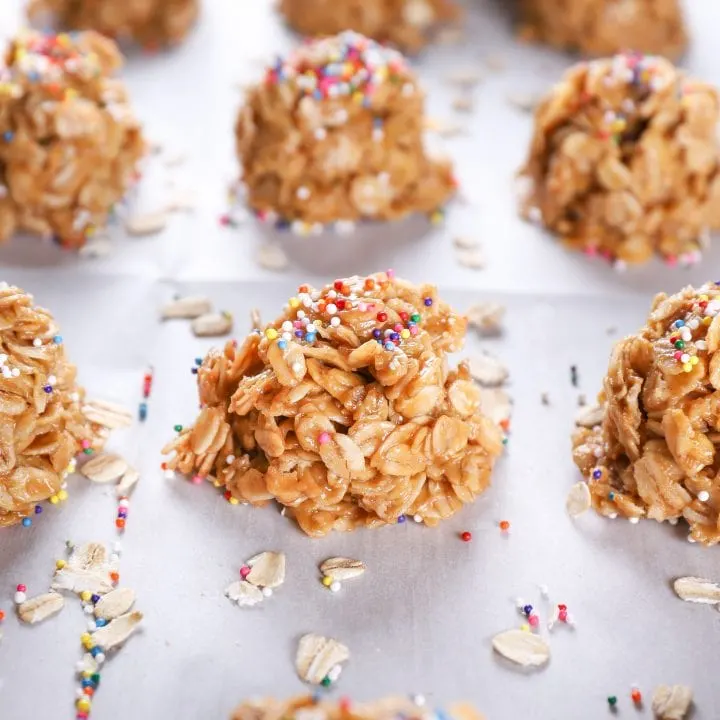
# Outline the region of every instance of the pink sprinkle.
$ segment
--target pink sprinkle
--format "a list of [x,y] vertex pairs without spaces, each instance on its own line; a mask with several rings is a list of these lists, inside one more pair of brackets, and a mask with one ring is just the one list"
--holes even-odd
[[417,326],[415,325],[414,325],[409,328],[410,333],[412,336],[416,336],[418,334],[419,330]]
[[403,327],[403,326],[399,323],[394,326],[394,328],[395,332],[399,332],[398,333],[402,331]]
[[247,566],[242,566],[240,569],[240,576],[245,580],[250,573],[251,571],[251,568]]
[[85,449],[89,448],[91,443],[90,442],[89,440],[83,440],[81,443],[81,444],[84,450]]
[[558,616],[559,620],[563,622],[567,622],[567,611],[563,610],[561,611],[560,611]]
[[318,437],[318,443],[321,445],[328,443],[330,441],[330,437],[329,433],[325,432],[322,432]]
[[679,361],[682,357],[682,352],[678,351],[674,353],[674,358]]
[[361,303],[358,303],[358,310],[361,312],[365,312],[368,308],[367,304],[363,302],[359,302]]
[[197,485],[202,484],[203,480],[202,476],[195,474],[197,475],[193,475],[191,481],[192,483]]
[[666,264],[670,267],[675,267],[677,264],[677,257],[673,255],[670,255],[666,257]]
[[584,251],[586,255],[590,256],[591,257],[596,257],[597,255],[597,247],[593,245],[586,247]]
[[395,275],[395,271],[392,269],[388,269],[386,272],[387,277],[390,279],[394,279]]
[[539,624],[539,618],[537,615],[533,614],[529,616],[528,620],[529,624],[533,627],[537,627]]
[[25,584],[18,584],[16,588],[17,592],[26,592],[27,588]]

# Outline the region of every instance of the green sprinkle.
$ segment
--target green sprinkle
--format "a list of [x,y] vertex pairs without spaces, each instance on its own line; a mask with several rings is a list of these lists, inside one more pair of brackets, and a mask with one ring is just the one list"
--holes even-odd
[[615,707],[617,703],[617,697],[615,696],[609,696],[607,699],[608,704],[612,707]]
[[176,432],[181,432],[183,428],[183,426],[179,424],[178,424],[174,426],[175,433]]
[[328,676],[325,676],[321,682],[322,687],[328,687],[330,686],[332,681],[331,680]]
[[93,449],[91,448],[87,448],[83,450],[84,454],[89,455],[90,455],[93,453]]
[[413,313],[410,318],[413,322],[417,323],[420,322],[421,318],[420,314],[416,313]]

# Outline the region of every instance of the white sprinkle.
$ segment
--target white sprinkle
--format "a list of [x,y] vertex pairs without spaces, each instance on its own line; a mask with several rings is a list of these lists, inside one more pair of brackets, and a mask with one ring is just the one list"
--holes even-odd
[[304,186],[300,186],[297,191],[297,197],[301,200],[307,200],[310,196],[310,190]]
[[87,604],[83,606],[83,612],[88,615],[90,615],[94,613],[94,608],[92,604]]
[[282,323],[281,327],[283,331],[287,332],[291,332],[293,329],[293,323],[288,320],[287,320]]
[[707,349],[707,345],[706,341],[700,340],[695,343],[695,345],[697,350],[700,351],[704,351]]
[[549,596],[549,589],[547,585],[543,584],[542,584],[538,586],[542,597],[544,598],[548,598]]
[[613,520],[617,518],[618,516],[618,514],[616,513],[612,513],[607,516],[609,519],[613,519]]
[[296,362],[292,364],[291,369],[292,369],[294,373],[298,373],[302,371],[303,367],[302,363],[298,362]]
[[105,654],[101,653],[99,653],[95,656],[95,660],[98,665],[100,665],[104,662],[106,658]]
[[324,140],[327,136],[327,132],[325,128],[320,127],[316,129],[314,133],[315,139],[320,141]]
[[263,596],[267,598],[272,596],[273,592],[272,588],[267,587],[263,587],[265,588],[262,588],[262,592]]
[[708,491],[700,491],[697,496],[699,501],[704,502],[706,502],[710,497],[710,495]]
[[678,518],[670,518],[668,521],[670,525],[674,526],[678,524]]
[[332,682],[336,682],[339,678],[342,672],[342,666],[336,663],[330,670],[327,675],[328,679]]
[[14,596],[14,600],[15,604],[22,604],[27,598],[25,592],[23,592],[17,591]]
[[87,623],[87,628],[90,633],[95,632],[97,629],[97,625],[94,619],[90,619]]
[[167,469],[164,473],[164,478],[170,480],[175,478],[175,472],[172,470]]
[[694,543],[697,541],[690,535],[688,535],[687,539],[689,543]]
[[630,516],[629,521],[631,524],[638,524],[639,522],[639,518],[637,517],[631,517]]
[[601,448],[597,447],[593,450],[593,455],[597,458],[598,458],[602,457],[603,453]]
[[129,508],[130,504],[128,498],[124,498],[119,501],[118,506],[125,509]]
[[333,315],[338,312],[337,311],[337,307],[335,304],[331,303],[326,306],[326,312],[331,315]]
[[48,384],[53,386],[57,384],[57,380],[56,376],[52,375],[48,376],[47,381]]
[[112,548],[114,553],[115,553],[119,556],[122,552],[122,546],[121,542],[117,541],[113,544]]
[[420,694],[416,695],[412,696],[412,701],[416,706],[421,707],[425,706],[426,702],[426,697]]
[[234,455],[231,454],[226,457],[226,462],[228,465],[232,464],[235,460],[236,459]]
[[700,322],[697,318],[692,318],[688,323],[688,327],[692,330],[697,329],[699,328]]
[[330,322],[331,326],[336,327],[338,327],[341,323],[341,321],[339,317],[333,317]]
[[42,346],[42,342],[41,338],[35,338],[33,341],[33,345],[34,347],[38,347]]
[[423,521],[423,519],[421,515],[417,514],[413,516],[413,518],[414,522],[418,523],[422,523]]
[[516,597],[514,602],[517,609],[520,610],[527,604],[523,598],[517,597]]
[[337,593],[341,588],[341,583],[337,581],[333,581],[329,586],[330,591],[334,593]]

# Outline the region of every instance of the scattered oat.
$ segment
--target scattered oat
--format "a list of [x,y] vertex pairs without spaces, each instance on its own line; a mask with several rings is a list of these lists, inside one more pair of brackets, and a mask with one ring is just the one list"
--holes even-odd
[[76,593],[87,591],[98,594],[104,594],[113,590],[113,585],[110,579],[108,571],[92,570],[81,570],[66,566],[65,568],[56,571],[51,586],[51,590],[62,591],[68,591]]
[[141,236],[159,233],[166,227],[168,220],[167,211],[163,210],[139,215],[135,215],[128,218],[125,223],[125,229],[130,235]]
[[590,509],[592,504],[591,499],[591,495],[587,482],[581,481],[574,484],[569,491],[566,500],[566,509],[568,514],[573,518],[582,515]]
[[281,271],[286,269],[289,265],[289,261],[287,256],[283,249],[277,244],[264,244],[258,247],[256,255],[256,261],[262,268],[273,271]]
[[133,633],[143,619],[142,612],[135,611],[116,618],[112,620],[109,624],[97,630],[93,635],[93,641],[95,645],[100,647],[106,652],[124,643]]
[[495,635],[492,640],[494,650],[507,659],[524,667],[538,667],[547,663],[550,658],[550,648],[546,641],[538,635],[518,629],[511,629]]
[[452,102],[452,108],[459,112],[472,112],[474,107],[473,100],[469,97],[456,97]]
[[475,270],[480,270],[485,268],[486,264],[484,253],[479,247],[471,249],[456,249],[456,258],[459,263],[465,267]]
[[454,247],[461,249],[469,250],[478,248],[480,244],[478,240],[474,238],[466,236],[456,236],[453,240]]
[[689,602],[707,604],[716,604],[720,603],[720,584],[706,579],[694,577],[682,577],[675,580],[673,584],[674,591],[680,599]]
[[57,614],[64,606],[64,600],[63,596],[55,592],[49,592],[29,599],[17,606],[17,613],[20,620],[25,623],[30,624],[34,624],[42,621],[53,615]]
[[85,477],[96,483],[107,483],[117,480],[125,473],[128,468],[128,464],[121,456],[111,453],[102,453],[95,456],[83,465],[80,469],[80,473]]
[[247,607],[256,605],[263,601],[264,597],[262,592],[259,588],[247,581],[242,580],[234,582],[226,588],[225,593],[230,600],[237,603],[241,607]]
[[263,552],[246,561],[251,570],[246,579],[250,583],[258,587],[276,588],[283,584],[285,579],[286,563],[286,558],[284,553],[274,552]]
[[589,428],[595,427],[601,424],[603,420],[604,414],[603,408],[599,405],[585,406],[575,415],[575,424],[582,427]]
[[82,406],[81,411],[84,416],[89,420],[94,423],[110,429],[118,429],[128,427],[132,424],[133,416],[131,412],[121,405],[103,400],[89,400]]
[[138,471],[129,466],[122,476],[116,488],[116,493],[118,497],[127,497],[131,493],[138,481],[140,476]]
[[366,570],[366,565],[361,561],[343,557],[333,557],[324,561],[320,566],[320,570],[322,574],[338,581],[343,581],[361,576]]
[[317,685],[321,684],[335,666],[348,660],[350,656],[348,648],[334,639],[312,634],[307,634],[300,639],[296,656],[296,669],[299,676],[303,681]]
[[539,101],[539,96],[526,93],[511,93],[506,96],[506,100],[508,104],[520,111],[526,113],[533,113]]
[[482,412],[496,423],[499,424],[509,419],[511,415],[511,401],[507,392],[501,388],[481,388],[481,408]]
[[500,360],[487,352],[482,354],[468,358],[468,365],[471,375],[478,383],[484,387],[496,387],[501,385],[507,380],[509,373],[507,366]]
[[162,319],[194,319],[199,317],[212,311],[212,302],[207,297],[201,296],[190,296],[186,297],[176,298],[162,307],[161,312]]
[[652,703],[652,709],[655,716],[661,720],[683,720],[686,716],[692,704],[693,698],[693,693],[690,687],[681,685],[667,686],[658,686],[653,694]]
[[501,334],[502,326],[502,322],[505,312],[505,307],[497,303],[489,302],[482,302],[474,305],[468,310],[467,315],[470,327],[474,328],[482,335],[488,336]]
[[233,325],[232,316],[228,313],[208,313],[194,319],[191,324],[193,333],[198,337],[217,337],[227,335],[232,331]]
[[454,85],[458,85],[465,88],[472,87],[480,83],[484,78],[484,73],[477,68],[461,68],[455,70],[448,74],[446,78],[448,82]]
[[106,569],[108,557],[107,550],[103,544],[95,542],[89,542],[74,547],[71,555],[67,562],[67,566],[75,570],[88,571],[98,571]]
[[118,588],[104,595],[94,606],[94,611],[95,617],[109,621],[119,617],[128,612],[132,607],[135,601],[135,595],[134,591],[128,588]]

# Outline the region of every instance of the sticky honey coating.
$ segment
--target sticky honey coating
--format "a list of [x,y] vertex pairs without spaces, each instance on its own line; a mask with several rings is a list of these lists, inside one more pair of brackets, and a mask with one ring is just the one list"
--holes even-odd
[[197,372],[202,411],[193,427],[183,429],[165,449],[169,468],[209,479],[237,501],[260,506],[276,499],[309,535],[394,523],[410,514],[433,526],[456,512],[487,489],[494,463],[503,448],[500,429],[480,411],[480,392],[462,362],[457,370],[448,370],[447,354],[461,348],[467,320],[438,298],[434,286],[417,286],[384,273],[364,278],[350,277],[318,290],[302,285],[276,321],[249,336],[241,345],[228,343],[222,351],[211,351]]
[[720,440],[720,283],[709,283],[698,289],[689,287],[672,296],[661,294],[656,297],[646,324],[639,332],[624,339],[614,347],[599,400],[603,411],[600,423],[592,428],[579,428],[573,436],[573,458],[588,480],[593,505],[603,515],[653,519],[660,522],[684,519],[690,527],[690,538],[707,546],[720,542],[720,456],[717,451]]

